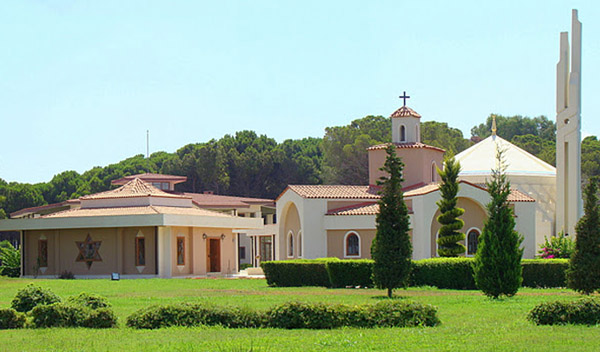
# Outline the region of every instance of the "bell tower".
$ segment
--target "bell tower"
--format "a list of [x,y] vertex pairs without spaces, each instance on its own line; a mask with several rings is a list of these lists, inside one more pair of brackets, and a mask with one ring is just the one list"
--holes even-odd
[[406,106],[406,99],[411,98],[405,93],[400,97],[404,102],[403,106],[397,110],[391,115],[392,123],[392,142],[396,144],[401,143],[420,143],[420,121],[421,115],[420,115],[410,108]]

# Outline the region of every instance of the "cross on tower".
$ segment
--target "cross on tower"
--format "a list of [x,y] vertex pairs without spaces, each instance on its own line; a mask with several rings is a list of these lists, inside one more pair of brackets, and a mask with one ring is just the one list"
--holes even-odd
[[400,99],[403,99],[403,106],[406,106],[406,99],[410,98],[410,96],[407,96],[405,91],[404,91],[402,96],[399,96]]

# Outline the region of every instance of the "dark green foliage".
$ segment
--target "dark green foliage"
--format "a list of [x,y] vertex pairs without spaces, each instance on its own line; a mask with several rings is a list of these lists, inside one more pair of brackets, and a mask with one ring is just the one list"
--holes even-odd
[[117,318],[111,309],[105,308],[92,309],[86,306],[76,304],[60,302],[48,305],[40,305],[35,307],[31,312],[33,326],[37,328],[62,327],[75,327],[98,328],[111,328],[117,326]]
[[471,129],[471,135],[476,136],[483,139],[491,135],[491,130],[493,118],[495,115],[497,128],[497,135],[506,140],[512,141],[515,136],[530,135],[537,136],[545,140],[555,142],[556,128],[555,123],[544,116],[534,117],[536,118],[523,117],[518,115],[509,117],[495,114],[491,114],[486,120],[486,123],[476,126]]
[[408,277],[411,267],[412,246],[409,236],[409,224],[408,209],[403,199],[402,184],[402,172],[404,165],[396,153],[394,145],[389,145],[386,149],[387,156],[382,171],[386,172],[387,176],[383,176],[378,183],[382,188],[380,193],[381,197],[378,202],[379,212],[376,216],[376,234],[371,247],[371,255],[374,261],[372,278],[375,285],[379,288],[386,288],[388,297],[392,297],[393,289],[406,286]]
[[340,259],[334,258],[324,258],[317,260],[310,260],[306,259],[279,261],[269,261],[261,262],[261,267],[263,270],[269,286],[277,286],[281,287],[294,286],[322,286],[329,287],[330,283],[329,276],[326,265],[328,261],[337,261]]
[[0,330],[7,329],[12,329],[23,328],[25,324],[26,319],[24,313],[18,312],[11,308],[2,308],[0,311]]
[[507,200],[510,193],[510,184],[506,176],[502,150],[497,153],[498,168],[492,171],[492,181],[486,183],[491,199],[487,206],[488,217],[485,222],[483,231],[479,239],[479,243],[474,263],[474,276],[477,287],[490,297],[497,298],[501,295],[512,296],[518,291],[522,281],[522,271],[521,260],[523,251],[520,247],[523,238],[515,231],[515,221],[513,212]]
[[35,307],[39,305],[48,305],[59,302],[62,300],[51,291],[31,284],[30,284],[18,291],[11,303],[12,308],[19,312],[26,312],[30,311]]
[[413,261],[413,267],[411,273],[410,286],[434,286],[443,289],[476,289],[472,266],[473,262],[472,258],[432,258],[417,261]]
[[383,301],[375,304],[354,306],[346,305],[332,305],[321,303],[288,302],[274,307],[265,312],[234,307],[219,307],[202,304],[180,304],[156,306],[151,306],[132,313],[127,319],[127,326],[140,329],[154,329],[173,326],[184,326],[191,327],[195,326],[218,325],[230,328],[252,328],[265,327],[289,329],[303,328],[308,329],[330,329],[344,326],[361,327],[395,327],[418,326],[434,326],[440,324],[436,310],[433,306],[401,301]]
[[203,304],[194,304],[182,303],[184,304],[162,305],[151,306],[137,311],[131,314],[127,319],[127,326],[140,329],[154,329],[172,326],[189,326],[218,325],[231,328],[252,328],[264,326],[266,324],[264,312],[251,310],[246,308],[232,307],[220,307]]
[[438,252],[441,257],[455,257],[462,255],[466,252],[466,247],[459,242],[465,239],[465,234],[458,231],[464,226],[464,221],[458,218],[464,214],[464,209],[457,207],[457,194],[459,190],[458,177],[461,168],[459,163],[453,158],[445,160],[443,170],[438,169],[437,171],[441,178],[440,188],[441,198],[437,203],[440,213],[436,220],[442,225],[439,231],[439,236],[437,240],[438,246]]
[[68,280],[72,280],[75,279],[75,276],[73,272],[66,270],[64,270],[58,277],[58,279]]
[[533,308],[529,313],[527,319],[538,325],[558,325],[571,324],[594,325],[600,324],[600,299],[583,298],[576,301],[559,301],[542,303]]
[[348,286],[357,287],[355,286],[368,287],[372,287],[373,283],[371,278],[372,274],[373,261],[366,259],[359,259],[355,260],[344,260],[327,262],[326,267],[330,282],[331,287],[338,288],[343,288]]
[[91,309],[105,308],[109,308],[110,305],[106,298],[95,294],[90,294],[83,292],[78,295],[69,297],[67,298],[66,303],[76,305],[87,307]]
[[13,277],[19,277],[20,275],[21,258],[20,251],[14,248],[10,242],[6,241],[0,247],[0,275],[4,276]]
[[576,238],[575,251],[570,261],[570,265],[567,274],[569,288],[585,294],[590,294],[600,289],[600,210],[597,197],[598,187],[598,178],[593,177],[588,183],[585,189],[584,196],[584,208],[585,214],[578,222],[576,226]]
[[549,240],[546,236],[545,239],[545,243],[540,245],[540,249],[538,252],[541,258],[545,259],[564,258],[569,259],[575,251],[575,242],[572,238],[565,236],[563,232],[561,232],[555,236],[551,236]]
[[446,155],[455,155],[470,147],[473,143],[468,139],[464,138],[461,130],[449,127],[447,123],[431,121],[426,121],[420,123],[421,139],[422,143],[441,148],[446,150]]
[[95,309],[86,309],[86,315],[82,322],[82,327],[93,328],[97,329],[100,328],[112,328],[117,326],[117,317],[114,313],[112,309],[108,308],[99,308]]
[[568,267],[568,259],[524,259],[522,262],[522,271],[523,279],[522,286],[526,287],[543,288],[566,287],[566,271]]

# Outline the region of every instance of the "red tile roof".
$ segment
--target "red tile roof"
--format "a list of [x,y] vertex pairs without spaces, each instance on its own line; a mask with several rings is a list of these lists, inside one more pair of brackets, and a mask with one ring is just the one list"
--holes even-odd
[[168,198],[191,198],[185,196],[172,194],[165,192],[138,178],[135,178],[124,185],[116,189],[94,194],[89,195],[79,198],[82,200],[98,199],[121,198],[148,197],[148,196]]
[[508,202],[535,202],[535,199],[520,191],[515,189],[511,189],[511,192],[508,197]]
[[282,194],[286,192],[288,189],[293,191],[304,198],[310,198],[314,199],[321,198],[350,199],[378,199],[379,197],[377,187],[370,186],[338,185],[289,185]]
[[392,113],[391,117],[407,117],[411,116],[419,118],[422,116],[416,112],[412,109],[406,106],[403,106],[397,110],[393,113]]
[[246,208],[253,204],[275,207],[274,200],[270,199],[228,196],[209,194],[191,193],[183,192],[183,196],[191,197],[193,202],[198,206],[204,208]]
[[33,213],[37,213],[37,212],[49,209],[58,208],[67,206],[69,204],[76,204],[80,202],[77,200],[67,200],[69,201],[64,201],[62,202],[49,204],[41,206],[25,208],[14,212],[10,213],[10,217],[14,217],[25,214]]
[[147,173],[142,174],[132,175],[111,181],[111,184],[116,185],[122,185],[136,178],[139,178],[146,182],[168,182],[179,183],[187,181],[187,177],[183,176],[161,174]]
[[[417,142],[412,142],[408,143],[393,143],[396,147],[398,149],[404,149],[408,148],[413,149],[417,149],[421,148],[426,149],[437,150],[435,151],[445,152],[445,150],[444,149],[428,145],[423,143]],[[369,147],[367,150],[371,150],[386,149],[391,143],[384,143],[386,144],[381,144]]]
[[84,208],[72,209],[46,215],[40,218],[61,218],[84,217],[119,216],[132,215],[170,214],[179,215],[217,216],[215,217],[232,217],[230,215],[204,209],[181,207],[159,206],[152,206],[130,207],[118,207],[96,208]]

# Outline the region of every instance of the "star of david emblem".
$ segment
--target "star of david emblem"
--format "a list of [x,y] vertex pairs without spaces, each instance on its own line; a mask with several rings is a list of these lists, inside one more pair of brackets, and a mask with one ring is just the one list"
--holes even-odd
[[79,250],[79,253],[76,259],[76,262],[85,262],[89,270],[93,262],[101,262],[102,259],[99,253],[99,249],[102,241],[92,241],[91,236],[88,234],[85,241],[76,241],[76,244]]

